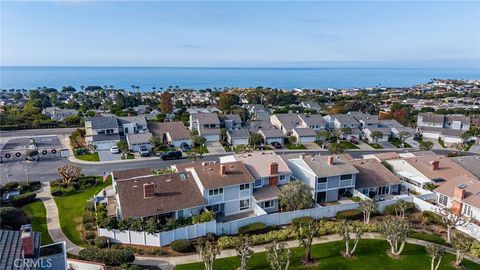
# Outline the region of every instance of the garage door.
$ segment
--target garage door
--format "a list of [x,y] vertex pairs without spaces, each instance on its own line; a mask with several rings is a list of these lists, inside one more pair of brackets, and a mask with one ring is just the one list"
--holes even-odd
[[111,147],[116,145],[116,143],[112,142],[104,142],[100,143],[96,143],[95,146],[96,144],[96,149],[99,150],[107,150],[111,148]]

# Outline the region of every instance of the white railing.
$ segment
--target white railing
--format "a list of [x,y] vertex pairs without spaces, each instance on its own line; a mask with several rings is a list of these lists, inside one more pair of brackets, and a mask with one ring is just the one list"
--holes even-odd
[[361,198],[363,200],[371,200],[371,198],[370,198],[364,194],[355,189],[353,194],[354,198],[355,196]]
[[253,209],[256,216],[259,216],[268,214],[265,210],[260,207],[256,202],[253,202]]

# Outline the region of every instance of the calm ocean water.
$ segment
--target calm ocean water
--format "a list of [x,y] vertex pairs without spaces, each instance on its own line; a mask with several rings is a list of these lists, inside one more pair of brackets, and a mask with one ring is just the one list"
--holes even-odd
[[29,89],[46,86],[60,89],[63,86],[71,85],[79,89],[81,85],[113,85],[114,87],[130,89],[131,85],[139,85],[141,90],[150,90],[154,87],[165,89],[169,86],[177,86],[184,88],[201,89],[219,87],[254,87],[259,86],[288,89],[299,88],[341,88],[387,86],[404,87],[427,82],[433,78],[476,79],[480,79],[480,69],[392,68],[172,68],[150,67],[0,67],[0,89],[22,88]]

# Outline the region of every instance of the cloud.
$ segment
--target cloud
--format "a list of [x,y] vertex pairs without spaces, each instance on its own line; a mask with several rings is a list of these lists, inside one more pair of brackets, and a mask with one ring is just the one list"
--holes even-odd
[[181,46],[185,48],[198,49],[204,49],[205,47],[200,45],[192,44],[182,44]]

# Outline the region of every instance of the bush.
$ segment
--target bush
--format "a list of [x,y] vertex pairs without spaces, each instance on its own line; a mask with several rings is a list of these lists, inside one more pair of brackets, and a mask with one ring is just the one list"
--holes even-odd
[[96,247],[101,248],[107,248],[108,246],[109,239],[108,237],[100,236],[101,237],[97,237],[94,242]]
[[97,181],[97,177],[93,176],[83,176],[78,178],[78,182],[81,186],[86,187],[96,185]]
[[473,241],[473,242],[470,249],[470,253],[474,256],[478,258],[480,258],[480,242],[476,241]]
[[13,206],[17,206],[17,207],[25,205],[32,202],[36,199],[36,193],[30,192],[29,193],[25,193],[23,194],[17,195],[10,197],[10,201]]
[[361,202],[362,200],[359,196],[355,196],[351,198],[353,200],[351,201],[357,202]]
[[84,238],[87,240],[91,240],[95,238],[96,237],[95,233],[91,231],[87,231],[86,233],[85,231]]
[[87,154],[89,153],[88,149],[84,148],[76,148],[75,150],[75,154],[78,155],[82,155]]
[[172,242],[170,245],[171,249],[178,252],[183,253],[192,252],[194,248],[190,240],[184,239],[180,239],[182,240],[177,240]]
[[6,183],[4,186],[5,190],[9,191],[15,189],[19,186],[19,183],[17,182],[8,182],[10,183]]
[[95,216],[93,212],[89,211],[86,210],[83,215],[82,221],[84,224],[93,222],[94,220],[95,222]]
[[[390,205],[384,208],[384,213],[390,215],[396,215],[396,211],[395,210],[396,204],[392,204],[394,205]],[[406,202],[407,208],[406,206],[405,213],[411,213],[415,211],[415,204],[412,202]]]
[[306,217],[301,217],[292,219],[291,224],[296,228],[298,228],[302,223],[312,221],[310,220],[314,220],[314,218],[309,216],[304,216]]
[[[250,241],[251,245],[259,245],[266,244],[270,243],[274,241],[284,241],[288,240],[295,239],[296,235],[294,230],[290,229],[283,229],[277,230],[270,231],[264,234],[253,235],[250,237]],[[223,236],[218,239],[218,244],[221,249],[230,248],[234,248],[238,241],[238,237],[232,236]]]
[[430,211],[423,211],[421,216],[420,218],[422,223],[427,224],[442,224],[441,218],[437,213]]
[[215,213],[211,211],[205,211],[200,214],[192,217],[192,220],[193,224],[202,223],[211,221],[215,219]]
[[102,250],[96,247],[88,248],[80,250],[79,255],[80,259],[90,261],[98,262],[103,263],[110,266],[117,266],[121,265],[125,263],[129,263],[134,261],[135,257],[132,250],[128,249],[117,249],[119,250],[114,249],[106,251],[107,250]]
[[351,220],[358,220],[363,219],[363,215],[361,211],[357,209],[353,209],[351,210],[339,211],[336,216],[337,220],[344,220],[342,219]]
[[268,232],[271,229],[264,224],[264,223],[257,222],[238,228],[239,234],[246,234],[251,235],[256,234],[260,234]]
[[6,229],[17,230],[21,227],[20,226],[28,222],[26,218],[26,216],[23,210],[18,208],[12,207],[0,207],[0,224],[2,229]]
[[94,224],[91,222],[86,222],[88,223],[84,223],[83,226],[84,229],[89,231],[93,229],[94,228]]

